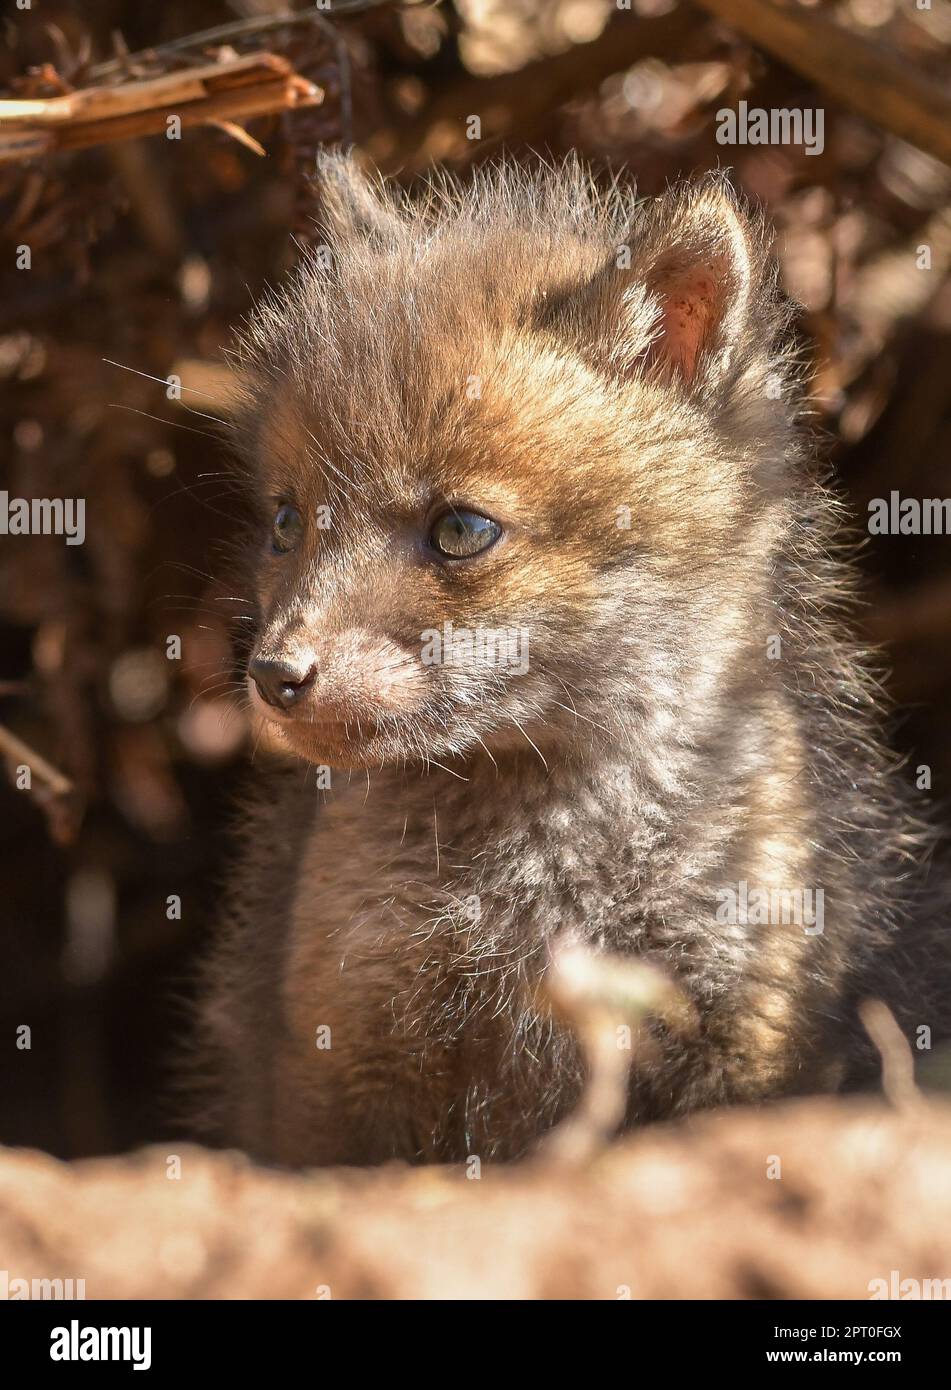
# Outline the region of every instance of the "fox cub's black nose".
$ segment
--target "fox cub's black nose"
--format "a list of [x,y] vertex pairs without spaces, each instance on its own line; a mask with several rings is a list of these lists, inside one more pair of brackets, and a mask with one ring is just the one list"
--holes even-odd
[[256,657],[249,663],[249,673],[263,699],[269,704],[276,707],[286,709],[293,705],[313,683],[317,668],[312,664],[308,667],[285,660]]

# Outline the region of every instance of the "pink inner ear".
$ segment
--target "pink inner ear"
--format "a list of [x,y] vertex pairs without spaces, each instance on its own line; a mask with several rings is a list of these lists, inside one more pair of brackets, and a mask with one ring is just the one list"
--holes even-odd
[[722,311],[722,291],[718,290],[715,269],[709,265],[698,265],[669,275],[657,287],[662,300],[661,334],[653,349],[653,360],[666,360],[679,369],[688,382],[694,377],[700,352],[713,335]]

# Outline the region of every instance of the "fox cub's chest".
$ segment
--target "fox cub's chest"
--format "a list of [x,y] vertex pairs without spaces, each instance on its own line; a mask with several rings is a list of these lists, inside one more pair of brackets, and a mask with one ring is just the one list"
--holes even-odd
[[432,807],[379,796],[368,806],[364,788],[351,787],[334,797],[321,811],[304,846],[292,908],[285,962],[285,997],[298,1009],[315,995],[344,998],[351,989],[392,1001],[427,977],[442,977],[454,958],[480,951],[479,939],[483,931],[483,871],[474,867],[469,851],[437,841],[439,820]]

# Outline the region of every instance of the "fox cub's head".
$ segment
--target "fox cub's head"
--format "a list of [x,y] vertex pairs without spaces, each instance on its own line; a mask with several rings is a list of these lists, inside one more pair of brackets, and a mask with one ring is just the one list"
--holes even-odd
[[514,165],[479,175],[466,191],[438,181],[417,201],[370,184],[350,160],[331,155],[321,162],[326,244],[315,246],[289,287],[260,306],[241,345],[246,393],[236,420],[237,437],[257,480],[260,522],[253,548],[260,619],[248,671],[251,702],[298,756],[351,768],[537,751],[544,759],[619,737],[633,752],[689,735],[704,696],[744,639],[743,615],[763,585],[781,514],[788,432],[776,343],[783,326],[760,236],[721,179],[709,179],[643,204],[618,187],[604,196],[578,163],[528,174]]

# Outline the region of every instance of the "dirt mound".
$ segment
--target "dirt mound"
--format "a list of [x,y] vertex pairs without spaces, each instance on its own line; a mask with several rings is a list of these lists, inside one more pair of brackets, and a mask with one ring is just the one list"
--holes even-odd
[[257,1168],[241,1157],[188,1146],[173,1151],[155,1147],[124,1157],[64,1164],[36,1152],[5,1150],[0,1158],[0,1243],[11,1298],[26,1289],[13,1280],[84,1279],[86,1298],[755,1298],[866,1299],[889,1288],[951,1291],[951,1106],[931,1103],[902,1114],[878,1103],[810,1101],[756,1111],[734,1111],[648,1131],[607,1149],[581,1168],[538,1162],[490,1170],[391,1166],[377,1171],[335,1170],[293,1175]]

